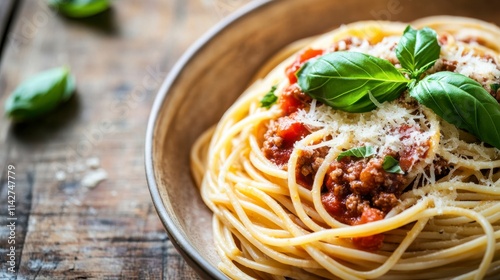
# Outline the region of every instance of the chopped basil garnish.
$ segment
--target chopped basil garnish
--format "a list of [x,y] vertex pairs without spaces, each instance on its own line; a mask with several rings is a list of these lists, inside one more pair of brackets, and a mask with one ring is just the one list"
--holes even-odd
[[395,157],[389,156],[385,156],[382,166],[385,171],[389,173],[400,174],[404,174],[404,172],[401,168],[399,164],[399,161],[394,158]]
[[490,87],[494,94],[495,93],[500,89],[500,84],[498,83],[493,83],[495,84],[491,84]]
[[363,146],[361,147],[353,148],[342,152],[338,155],[337,160],[338,161],[342,160],[343,158],[353,156],[351,157],[362,158],[366,158],[376,154],[376,151],[374,147],[370,146]]
[[70,17],[79,18],[87,17],[92,16],[107,10],[110,6],[109,0],[48,0],[49,5],[53,7],[63,14]]
[[5,107],[6,114],[14,120],[19,121],[29,120],[42,115],[52,110],[61,103],[69,99],[75,90],[75,80],[66,67],[62,67],[52,69],[42,72],[35,76],[28,79],[19,85],[6,100]]
[[[324,55],[305,63],[297,73],[298,84],[303,92],[329,106],[335,109],[355,113],[367,112],[376,108],[376,102],[381,103],[398,98],[404,90],[409,90],[410,95],[423,105],[428,107],[445,120],[456,126],[473,134],[481,140],[495,147],[500,149],[500,104],[483,88],[476,82],[461,74],[450,72],[440,72],[432,74],[420,80],[420,76],[427,70],[433,66],[439,57],[440,49],[435,31],[429,28],[418,30],[407,27],[396,49],[396,54],[403,68],[400,72],[396,67],[386,60],[369,55],[355,52],[335,52]],[[409,74],[410,80],[406,79],[402,72]],[[498,89],[497,86],[492,85],[492,89]]]
[[272,86],[272,87],[268,93],[262,98],[260,102],[262,107],[269,109],[278,99],[278,97],[273,93],[275,92],[277,88],[276,86]]
[[[364,146],[350,149],[342,152],[337,156],[337,161],[341,161],[343,158],[348,157],[363,158],[367,158],[376,154],[376,149],[371,146]],[[391,156],[385,156],[383,162],[382,166],[385,171],[389,173],[404,174],[404,173],[399,164],[398,160]]]

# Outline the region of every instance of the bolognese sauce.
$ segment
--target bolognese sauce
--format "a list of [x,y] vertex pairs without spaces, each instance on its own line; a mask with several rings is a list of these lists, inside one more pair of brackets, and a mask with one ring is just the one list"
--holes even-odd
[[[408,177],[408,172],[416,165],[421,164],[428,155],[430,139],[422,141],[406,141],[418,137],[425,132],[417,125],[403,124],[388,130],[402,145],[397,151],[386,149],[381,154],[367,158],[345,157],[330,163],[322,187],[322,204],[330,215],[340,222],[351,225],[362,224],[380,220],[399,203],[399,199],[405,187],[415,178]],[[282,115],[269,123],[264,137],[262,150],[265,156],[276,165],[285,170],[295,143],[314,131],[314,128],[309,127],[297,117],[297,111],[306,110],[311,106],[312,98],[302,92],[297,83],[296,73],[306,62],[327,52],[350,51],[377,52],[378,56],[383,57],[396,66],[399,62],[392,53],[398,41],[389,37],[376,44],[353,37],[348,37],[337,42],[328,50],[308,48],[299,53],[296,58],[285,70],[289,85],[283,91],[278,100]],[[314,149],[300,151],[296,167],[296,181],[305,188],[311,189],[315,175],[329,151],[328,146]],[[441,57],[432,71],[456,71],[461,67],[460,57],[470,55],[458,49],[455,56]],[[363,249],[372,250],[381,247],[384,235],[372,236],[353,239],[353,244]],[[424,173],[434,172],[439,177],[448,172],[450,167],[438,158],[432,164],[425,167]],[[383,167],[384,156],[393,157],[398,163],[402,173],[398,174],[386,171]],[[493,97],[500,101],[500,94],[496,94],[500,87],[500,82],[482,81],[484,87],[488,89]],[[443,46],[449,44],[450,36],[439,36],[439,44]],[[489,56],[478,57],[478,63],[489,63],[493,61]],[[416,106],[414,100],[404,101],[400,98],[399,102],[408,107]]]
[[[404,146],[397,152],[386,150],[384,155],[379,155],[368,158],[357,158],[348,156],[330,163],[322,187],[322,204],[330,215],[338,221],[350,225],[358,225],[383,219],[387,213],[397,205],[404,188],[411,182],[406,174],[412,167],[426,157],[429,143],[423,142]],[[278,100],[282,115],[278,118],[269,122],[263,137],[262,151],[269,160],[284,170],[288,170],[287,164],[296,143],[314,131],[314,128],[309,127],[297,117],[297,111],[306,110],[311,106],[312,98],[302,92],[296,82],[296,78],[293,74],[308,60],[322,54],[322,50],[308,49],[297,56],[297,59],[285,70],[291,84],[284,89]],[[329,146],[315,149],[300,150],[299,156],[296,167],[296,181],[305,188],[311,189],[317,172],[329,151]],[[355,246],[365,250],[376,250],[382,245],[383,235],[379,234],[373,236],[353,238],[352,242]],[[419,133],[419,127],[410,125],[403,125],[392,129],[401,142]],[[388,173],[383,167],[384,156],[391,156],[399,161],[403,174]],[[345,45],[354,45],[350,38]]]
[[[383,219],[386,214],[399,203],[399,198],[410,179],[404,174],[396,174],[388,172],[383,168],[383,155],[368,158],[345,157],[341,160],[330,163],[322,189],[322,204],[331,216],[343,223],[351,225],[357,225]],[[292,151],[296,142],[302,139],[314,130],[297,119],[297,111],[308,107],[311,101],[295,84],[288,87],[280,97],[278,102],[282,109],[282,116],[270,122],[265,133],[262,150],[265,156],[276,165],[285,170]],[[328,146],[315,149],[301,150],[297,164],[296,181],[304,187],[311,189],[314,177],[329,151]],[[407,172],[415,164],[425,158],[428,147],[428,141],[419,145],[415,144],[404,147],[397,153],[388,150],[386,155],[390,155],[398,160],[403,171]],[[374,250],[381,247],[383,240],[383,234],[353,239],[353,245],[366,250]],[[419,132],[417,127],[404,125],[393,130],[401,141],[413,136]]]
[[[217,126],[199,138],[192,149],[192,170],[204,201],[213,213],[214,242],[223,261],[218,267],[231,278],[362,279],[392,278],[466,278],[473,275],[477,278],[494,277],[500,258],[498,236],[500,225],[496,216],[500,196],[491,191],[500,183],[500,141],[491,138],[490,132],[499,131],[497,103],[488,94],[500,102],[500,48],[494,38],[500,37],[500,30],[492,27],[476,28],[478,22],[435,17],[414,23],[418,29],[402,23],[366,22],[350,24],[312,41],[300,41],[276,56],[259,73],[265,73],[271,63],[282,61],[262,79],[258,79],[222,117]],[[468,110],[483,102],[495,110],[474,115],[479,132],[461,128],[453,118],[469,117]],[[308,45],[293,57],[280,61],[294,46],[303,46]],[[477,99],[477,103],[465,102],[465,92]],[[439,102],[442,113],[426,96]],[[490,114],[491,121],[480,118]]]

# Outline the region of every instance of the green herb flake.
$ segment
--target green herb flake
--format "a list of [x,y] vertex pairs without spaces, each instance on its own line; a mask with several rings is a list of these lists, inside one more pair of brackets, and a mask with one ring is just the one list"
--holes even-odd
[[365,158],[372,156],[376,154],[376,150],[374,147],[370,146],[364,146],[360,147],[354,148],[341,152],[338,156],[336,161],[339,161],[346,157]]
[[385,156],[382,166],[385,171],[389,173],[398,174],[404,174],[404,172],[401,168],[399,164],[399,161],[394,158],[395,157],[389,156]]
[[78,18],[82,18],[92,16],[98,14],[107,10],[110,6],[110,0],[48,0],[49,5],[61,13],[69,17]]
[[495,84],[491,84],[490,87],[493,93],[496,93],[500,88],[500,84],[498,83],[493,83]]
[[278,99],[278,98],[275,94],[275,92],[277,88],[277,86],[272,86],[272,87],[268,93],[262,98],[260,102],[262,108],[263,107],[269,109]]
[[55,109],[58,105],[67,100],[71,97],[75,90],[75,80],[66,67],[60,67],[44,71],[26,80],[19,85],[6,100],[5,105],[5,109],[6,115],[15,121],[27,121],[43,115]]

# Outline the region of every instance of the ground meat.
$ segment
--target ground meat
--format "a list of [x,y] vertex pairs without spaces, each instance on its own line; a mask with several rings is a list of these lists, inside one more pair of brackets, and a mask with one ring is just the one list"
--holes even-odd
[[[499,87],[500,81],[497,80],[492,83],[487,80],[484,76],[482,80],[477,77],[475,78],[481,85],[482,83],[483,88],[487,91],[500,103],[500,91],[499,93],[500,85]],[[456,72],[458,62],[445,59],[441,59],[436,65],[435,70],[436,72],[445,71]],[[496,61],[490,54],[485,54],[480,57],[484,60],[489,61]],[[497,64],[497,67],[500,67],[500,65]],[[473,78],[475,77],[470,77]]]
[[343,195],[353,193],[359,195],[374,195],[381,191],[392,193],[400,193],[402,187],[407,182],[403,174],[395,174],[386,172],[382,167],[383,159],[378,157],[367,159],[356,160],[346,157],[339,162],[335,161],[330,166],[330,171],[327,176],[325,185],[328,190],[333,192],[337,195]]
[[332,162],[324,182],[324,186],[322,202],[326,210],[337,220],[350,225],[359,224],[362,216],[368,210],[374,213],[381,213],[382,217],[399,203],[398,199],[408,182],[406,177],[402,174],[387,173],[382,167],[383,157],[377,157],[361,159],[346,157],[341,160]]
[[311,103],[312,99],[311,97],[303,92],[298,85],[299,84],[292,84],[285,89],[281,97],[291,96],[292,97],[296,99],[305,105],[307,105]]
[[375,206],[383,212],[386,213],[388,212],[398,204],[398,199],[394,193],[387,193],[383,192],[376,195],[372,198],[373,205]]
[[361,215],[364,211],[366,209],[370,208],[369,202],[365,200],[363,200],[361,196],[353,194],[349,194],[351,195],[348,195],[345,201],[346,209],[354,215],[352,216],[361,216]]
[[429,177],[430,173],[430,168],[434,167],[433,168],[433,171],[436,178],[437,179],[439,179],[449,174],[449,173],[453,168],[453,166],[446,160],[441,157],[441,156],[437,155],[433,162],[433,164],[426,167],[424,171]]
[[[492,97],[494,97],[500,104],[500,87],[498,86],[500,82],[491,84],[488,84],[486,78],[483,78],[483,80],[478,80],[483,86],[487,92],[489,92]],[[443,59],[437,68],[437,71],[446,71],[455,72],[455,71],[457,67],[457,61],[451,61],[444,59]],[[488,59],[489,55],[485,55],[484,59]]]
[[282,116],[275,120],[270,121],[267,127],[267,130],[264,135],[264,140],[262,149],[266,157],[275,163],[280,166],[285,165],[294,143],[299,140],[310,132],[305,126],[296,120],[294,116],[299,109],[306,109],[309,105],[312,99],[301,91],[297,84],[292,84],[285,89],[279,98],[278,102],[282,110]]
[[351,185],[353,193],[357,193],[367,195],[377,191],[379,185],[385,185],[392,186],[392,181],[389,177],[391,176],[386,176],[387,173],[383,170],[382,165],[383,160],[379,158],[370,159],[370,160],[362,170],[358,180],[353,181]]
[[310,189],[314,180],[314,176],[324,160],[324,158],[328,152],[329,148],[327,147],[322,147],[317,149],[311,150],[302,150],[297,162],[297,179],[300,184]]
[[300,109],[307,109],[313,99],[307,95],[300,90],[299,86],[295,83],[285,88],[282,94],[279,98],[278,102],[282,110],[284,116],[289,115],[294,113]]
[[437,70],[440,71],[449,71],[454,72],[456,69],[457,65],[457,61],[451,61],[444,59],[442,61],[441,67]]
[[276,120],[273,120],[269,123],[268,128],[264,136],[264,140],[262,150],[265,156],[275,164],[285,169],[295,143],[310,133],[310,132],[304,124],[296,120],[294,115],[281,117]]
[[289,152],[282,150],[283,144],[283,138],[276,135],[277,126],[276,122],[272,121],[269,126],[267,131],[264,136],[265,140],[263,144],[262,150],[265,156],[279,166],[283,166],[284,162],[277,160],[283,158]]

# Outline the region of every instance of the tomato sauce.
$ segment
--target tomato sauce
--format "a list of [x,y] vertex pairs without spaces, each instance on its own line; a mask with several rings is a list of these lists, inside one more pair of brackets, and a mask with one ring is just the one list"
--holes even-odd
[[304,104],[299,100],[292,95],[290,94],[283,94],[279,99],[279,104],[282,110],[284,115],[289,115],[304,107]]
[[[372,236],[360,237],[352,238],[352,243],[357,247],[364,250],[374,251],[380,249],[383,243],[384,238],[384,234],[377,234]],[[367,208],[365,210],[356,224],[365,224],[371,222],[382,220],[384,218],[384,214],[380,210],[373,208]]]
[[312,58],[322,55],[324,52],[323,50],[313,49],[306,49],[298,55],[296,59],[291,65],[287,67],[285,71],[291,85],[297,82],[296,72],[299,70],[306,61]]
[[[359,225],[381,220],[398,203],[398,198],[407,182],[407,178],[402,174],[387,173],[382,167],[384,156],[377,156],[372,158],[359,159],[347,157],[340,161],[332,162],[324,180],[321,199],[323,205],[328,213],[339,222],[350,225]],[[322,55],[324,50],[308,49],[298,55],[295,61],[285,69],[290,84],[281,94],[278,101],[282,114],[279,118],[270,122],[264,136],[263,151],[266,157],[275,164],[286,170],[289,159],[295,144],[312,132],[296,118],[296,112],[309,107],[312,99],[301,91],[297,83],[296,73],[304,63],[313,58]],[[300,155],[297,163],[296,178],[297,182],[307,188],[311,188],[317,168],[328,152],[328,147],[325,151],[319,150],[304,152]],[[417,162],[426,156],[429,144],[421,145],[409,145],[399,152],[390,155],[399,160],[402,170],[406,172]],[[353,245],[359,249],[371,251],[381,248],[384,238],[383,233],[370,236],[352,238]],[[414,133],[419,131],[418,127],[405,125],[394,129],[394,133],[400,136],[401,141],[413,137]]]
[[293,147],[294,143],[301,139],[308,134],[309,134],[309,130],[305,126],[305,125],[295,120],[291,117],[284,117],[279,119],[278,124],[278,128],[275,134],[283,139],[283,147],[286,148]]
[[[399,161],[401,169],[406,172],[409,171],[412,166],[417,163],[422,159],[426,157],[429,149],[430,144],[429,143],[430,140],[425,143],[421,145],[416,144],[405,146],[399,153]],[[403,125],[398,129],[400,136],[400,140],[404,140],[410,138],[412,132],[419,131],[416,127],[408,125]]]
[[264,136],[265,140],[263,146],[263,151],[267,158],[280,167],[286,166],[293,150],[294,144],[310,133],[310,132],[304,124],[296,120],[293,115],[281,117],[269,124],[268,130]]
[[[333,192],[327,192],[322,195],[322,203],[330,215],[340,222],[351,225],[360,225],[375,221],[382,220],[385,216],[383,212],[375,208],[365,207],[361,215],[346,208],[346,199],[334,194]],[[370,236],[352,238],[353,245],[360,249],[364,250],[373,251],[379,249],[382,245],[384,238],[383,233]]]

